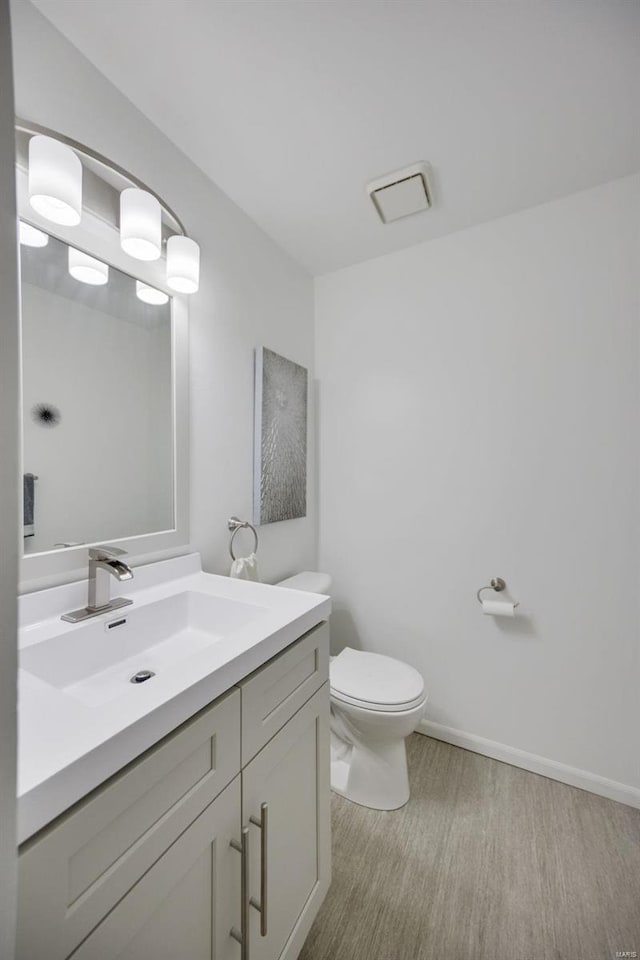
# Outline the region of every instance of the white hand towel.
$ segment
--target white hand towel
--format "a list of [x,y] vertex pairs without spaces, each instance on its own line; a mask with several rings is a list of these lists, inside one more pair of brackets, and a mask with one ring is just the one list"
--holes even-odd
[[230,577],[234,578],[243,579],[259,582],[259,578],[256,553],[252,553],[249,557],[236,559],[231,566]]

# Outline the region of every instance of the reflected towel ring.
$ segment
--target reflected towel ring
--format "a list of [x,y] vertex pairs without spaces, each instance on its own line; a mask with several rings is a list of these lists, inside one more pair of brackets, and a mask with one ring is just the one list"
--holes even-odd
[[233,551],[233,545],[235,537],[240,529],[250,529],[254,536],[255,542],[253,552],[256,553],[258,548],[258,536],[255,528],[247,521],[242,521],[238,518],[234,516],[228,519],[228,529],[233,532],[230,540],[229,549],[230,555],[233,561],[237,559]]

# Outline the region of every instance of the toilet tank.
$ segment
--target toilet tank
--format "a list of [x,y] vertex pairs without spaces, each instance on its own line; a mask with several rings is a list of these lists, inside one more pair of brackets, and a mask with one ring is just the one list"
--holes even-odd
[[325,573],[309,571],[304,571],[281,581],[276,584],[277,586],[325,595],[329,595],[331,586],[331,576]]

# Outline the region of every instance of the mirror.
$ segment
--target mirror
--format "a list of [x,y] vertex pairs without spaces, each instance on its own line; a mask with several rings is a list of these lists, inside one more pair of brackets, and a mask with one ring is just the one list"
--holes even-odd
[[69,245],[49,234],[46,246],[20,246],[21,272],[24,529],[24,556],[172,530],[176,527],[174,477],[174,388],[172,354],[172,299],[161,305],[146,304],[136,295],[136,279],[109,265],[107,282],[97,286],[77,279],[69,273]]

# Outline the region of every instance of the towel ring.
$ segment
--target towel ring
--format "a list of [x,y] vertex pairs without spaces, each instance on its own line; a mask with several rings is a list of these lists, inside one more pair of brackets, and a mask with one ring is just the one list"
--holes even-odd
[[227,522],[228,528],[232,533],[229,546],[230,555],[233,561],[237,559],[233,551],[233,546],[234,540],[239,530],[244,529],[250,529],[253,533],[255,542],[253,552],[256,553],[258,548],[258,536],[255,527],[247,521],[242,521],[233,515]]

